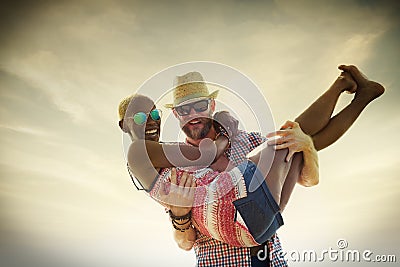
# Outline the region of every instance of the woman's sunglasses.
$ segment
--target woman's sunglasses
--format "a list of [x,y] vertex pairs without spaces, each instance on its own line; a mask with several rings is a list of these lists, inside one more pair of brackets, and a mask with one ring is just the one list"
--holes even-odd
[[195,102],[191,103],[175,107],[176,112],[181,116],[189,115],[192,108],[197,112],[203,112],[207,110],[208,110],[210,99],[204,99],[206,100],[202,100]]
[[148,113],[140,112],[138,112],[133,115],[133,119],[135,123],[139,125],[143,125],[147,120],[148,115],[155,121],[157,121],[161,119],[162,111],[158,109],[154,109]]

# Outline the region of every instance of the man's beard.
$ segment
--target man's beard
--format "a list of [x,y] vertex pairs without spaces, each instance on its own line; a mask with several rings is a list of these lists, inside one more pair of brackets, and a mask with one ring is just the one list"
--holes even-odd
[[195,129],[190,129],[186,124],[182,129],[186,135],[188,137],[194,140],[197,140],[205,138],[209,132],[212,126],[212,120],[208,118],[204,118],[202,119],[203,123],[203,127],[202,129],[198,129],[194,128]]

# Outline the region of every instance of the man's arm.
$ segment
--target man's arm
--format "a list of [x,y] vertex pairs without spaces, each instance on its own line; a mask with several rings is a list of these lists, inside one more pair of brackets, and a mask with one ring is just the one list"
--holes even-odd
[[196,239],[196,232],[192,224],[191,217],[191,209],[193,204],[195,187],[196,186],[194,178],[186,172],[183,172],[178,183],[176,168],[171,168],[171,182],[169,186],[169,190],[166,190],[166,185],[165,181],[162,185],[161,193],[159,201],[160,201],[162,205],[166,206],[170,209],[169,212],[170,218],[173,228],[174,241],[178,244],[179,248],[186,250],[191,250]]
[[312,139],[309,145],[306,149],[302,151],[303,153],[303,167],[301,171],[301,174],[299,178],[298,183],[302,185],[307,187],[317,185],[319,182],[319,170],[318,155],[316,150],[313,144]]
[[191,250],[193,246],[196,239],[196,232],[190,220],[187,225],[181,226],[184,227],[189,227],[188,229],[182,232],[182,231],[176,229],[172,230],[174,231],[174,239],[175,241],[178,245],[178,247],[184,250]]

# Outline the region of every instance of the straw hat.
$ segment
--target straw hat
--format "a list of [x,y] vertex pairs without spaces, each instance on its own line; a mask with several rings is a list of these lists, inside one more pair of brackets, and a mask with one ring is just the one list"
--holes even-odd
[[176,76],[173,84],[174,88],[173,95],[174,102],[171,104],[166,104],[165,107],[167,108],[171,108],[191,102],[203,99],[213,99],[217,97],[219,90],[214,91],[210,94],[205,82],[202,76],[199,72],[190,72],[186,74],[181,76]]

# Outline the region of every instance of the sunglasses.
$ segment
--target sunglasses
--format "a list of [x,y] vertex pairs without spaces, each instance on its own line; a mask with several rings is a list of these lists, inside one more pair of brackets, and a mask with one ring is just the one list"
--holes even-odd
[[189,115],[192,108],[197,112],[203,112],[207,110],[208,110],[209,107],[210,99],[204,99],[206,100],[202,100],[195,102],[179,106],[178,106],[174,108],[178,114],[178,115],[182,116]]
[[132,118],[133,118],[134,122],[139,125],[143,125],[147,120],[149,114],[154,121],[157,121],[161,119],[162,111],[158,109],[154,109],[148,113],[142,112],[138,112],[134,114]]

